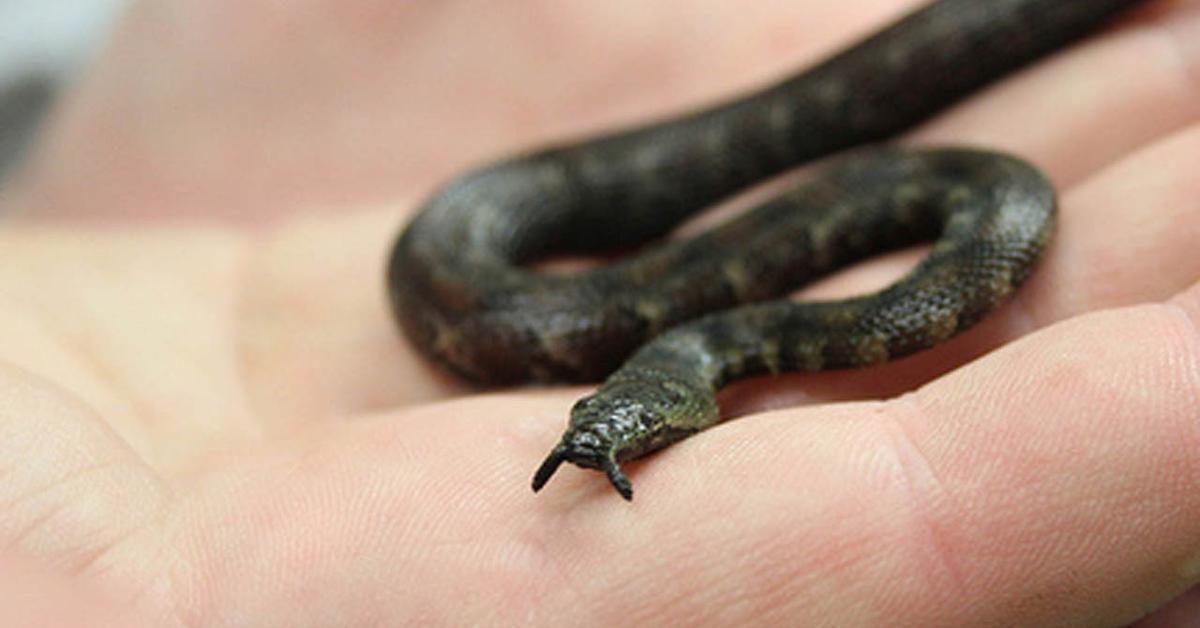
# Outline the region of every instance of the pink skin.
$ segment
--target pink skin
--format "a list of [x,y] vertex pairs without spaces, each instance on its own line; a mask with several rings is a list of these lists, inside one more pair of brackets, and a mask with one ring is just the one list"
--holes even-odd
[[[568,468],[536,497],[527,482],[584,388],[470,393],[422,364],[392,330],[382,293],[382,259],[405,214],[437,179],[487,155],[695,103],[783,72],[875,25],[913,2],[543,1],[517,3],[167,0],[136,5],[112,44],[59,109],[34,161],[4,197],[14,218],[0,234],[0,432],[0,565],[47,578],[65,616],[94,605],[151,624],[635,623],[940,624],[1120,624],[1176,598],[1145,625],[1200,621],[1193,585],[1200,579],[1200,212],[1200,1],[1159,2],[1129,23],[1006,81],[914,133],[911,141],[981,142],[1019,152],[1044,167],[1064,192],[1061,228],[1044,264],[1012,303],[970,333],[924,355],[864,372],[782,377],[739,385],[722,397],[734,420],[628,468],[640,497],[627,505],[597,475]],[[848,294],[890,281],[915,259],[909,252],[851,269],[805,291],[815,297]],[[0,578],[5,599],[32,599],[17,593],[42,580]]]

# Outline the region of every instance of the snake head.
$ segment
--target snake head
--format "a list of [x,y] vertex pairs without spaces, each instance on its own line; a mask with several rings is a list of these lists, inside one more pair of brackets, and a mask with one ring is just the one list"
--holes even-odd
[[620,468],[619,462],[631,457],[630,439],[640,430],[635,419],[641,409],[637,402],[624,395],[613,395],[611,390],[602,390],[596,394],[582,399],[572,408],[569,426],[558,444],[552,451],[535,474],[532,485],[535,492],[543,486],[563,462],[570,462],[582,468],[596,469],[604,472],[615,489],[626,500],[632,500],[631,483]]
[[689,397],[680,393],[680,385],[653,376],[610,380],[595,394],[580,400],[572,409],[569,427],[535,474],[532,484],[534,492],[540,490],[563,462],[570,462],[580,467],[600,470],[605,473],[613,487],[627,500],[632,500],[631,483],[620,468],[620,463],[640,457],[681,439],[714,422],[718,415],[715,399],[700,403],[688,399],[707,398],[703,395]]

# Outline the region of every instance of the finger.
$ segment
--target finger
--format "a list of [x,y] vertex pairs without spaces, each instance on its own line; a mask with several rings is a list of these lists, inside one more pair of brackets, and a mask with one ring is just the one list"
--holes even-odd
[[965,143],[1009,151],[1036,162],[1061,189],[1068,189],[1125,155],[1200,120],[1200,49],[1194,42],[1200,34],[1200,3],[1187,0],[1178,3],[1160,2],[1149,5],[1161,10],[1085,41],[979,93],[908,137],[915,143]]
[[1193,625],[1200,616],[1200,588],[1194,587],[1188,592],[1173,600],[1144,619],[1132,624],[1133,628],[1170,628]]
[[[1200,119],[1200,45],[1200,2],[1151,5],[1165,8],[1153,17],[1083,43],[988,89],[918,130],[906,140],[918,144],[967,143],[1009,151],[1035,162],[1053,179],[1063,195],[1070,195],[1074,189],[1115,161],[1125,160],[1141,149],[1186,131]],[[825,299],[883,285],[895,279],[915,257],[911,255],[874,265],[868,264],[805,293]],[[1145,167],[1126,176],[1142,177],[1148,174]]]
[[28,176],[24,205],[44,216],[200,216],[253,224],[303,207],[317,212],[373,204],[411,195],[482,158],[660,111],[695,105],[805,60],[915,4],[917,0],[878,0],[850,5],[825,1],[756,3],[753,8],[720,1],[524,3],[481,6],[462,2],[429,4],[366,0],[351,5],[330,1],[275,5],[175,0],[137,3],[103,55],[54,120]]
[[[1191,251],[1200,233],[1200,180],[1194,176],[1194,157],[1200,149],[1200,125],[1195,125],[1129,156],[1065,193],[1061,201],[1059,229],[1041,264],[1014,297],[975,328],[927,352],[867,370],[801,374],[738,383],[723,393],[723,409],[732,416],[814,400],[837,400],[891,397],[912,389],[1011,340],[1036,329],[1088,311],[1163,299],[1187,286],[1200,275],[1200,260]],[[805,298],[835,298],[872,289],[893,281],[917,255],[909,255],[844,273],[803,293]]]
[[1200,284],[1174,303],[1096,313],[1046,329],[895,402],[782,412],[726,424],[648,460],[631,473],[637,496],[630,511],[598,504],[610,499],[601,480],[585,473],[567,474],[541,494],[545,547],[560,587],[573,593],[563,612],[659,619],[700,618],[723,608],[729,621],[769,618],[787,623],[1005,625],[1120,624],[1195,583],[1200,545],[1200,463],[1196,408],[1200,406]]
[[[1042,330],[901,400],[779,412],[727,423],[629,467],[637,495],[631,505],[618,499],[599,474],[567,468],[537,496],[528,492],[528,478],[561,429],[572,393],[497,395],[424,406],[404,414],[326,428],[267,463],[227,471],[239,481],[211,478],[179,535],[188,549],[182,590],[191,591],[197,612],[280,612],[283,619],[319,616],[322,608],[349,608],[381,618],[425,608],[446,622],[555,621],[585,616],[596,623],[722,621],[726,623],[957,625],[1049,625],[1126,622],[1194,581],[1200,542],[1200,434],[1195,415],[1200,387],[1200,284],[1174,303],[1095,313]],[[474,582],[473,595],[451,608],[435,603],[464,582]],[[389,583],[382,610],[356,602],[380,582]],[[279,565],[294,565],[306,578],[269,577]]]

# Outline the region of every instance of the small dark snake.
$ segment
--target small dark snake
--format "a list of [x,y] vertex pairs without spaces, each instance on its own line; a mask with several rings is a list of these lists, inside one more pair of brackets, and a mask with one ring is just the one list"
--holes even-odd
[[[876,34],[796,76],[737,100],[678,118],[492,163],[451,180],[430,198],[395,244],[387,279],[394,313],[410,339],[423,353],[470,380],[494,385],[531,381],[604,381],[597,392],[573,406],[568,429],[533,477],[534,491],[542,487],[563,461],[602,470],[622,497],[632,499],[631,484],[618,465],[678,441],[719,421],[716,391],[731,380],[763,374],[867,366],[926,349],[968,328],[1012,293],[1028,275],[1054,230],[1056,203],[1053,187],[1033,166],[1013,157],[969,148],[910,149],[879,146],[853,151],[826,164],[815,176],[718,228],[685,241],[671,241],[609,265],[573,275],[541,273],[521,267],[552,255],[622,249],[662,236],[691,214],[777,173],[834,151],[893,137],[1008,72],[1088,34],[1140,0],[942,0],[915,11]],[[931,253],[902,280],[875,294],[831,302],[791,302],[785,295],[806,282],[870,255],[936,239]]]

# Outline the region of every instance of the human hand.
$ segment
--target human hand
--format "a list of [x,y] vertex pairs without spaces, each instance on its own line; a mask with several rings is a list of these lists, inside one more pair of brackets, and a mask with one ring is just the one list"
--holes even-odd
[[[177,0],[139,5],[112,47],[63,109],[10,203],[24,212],[0,237],[8,262],[0,272],[2,460],[0,530],[8,547],[106,592],[155,624],[553,623],[1028,624],[1107,623],[1130,619],[1190,587],[1200,575],[1200,461],[1196,421],[1200,398],[1200,264],[1191,247],[1200,233],[1200,181],[1192,167],[1200,142],[1198,3],[1165,1],[1122,30],[1089,41],[997,86],[912,134],[909,141],[977,143],[1013,151],[1043,166],[1064,193],[1059,233],[1042,266],[1008,306],[962,337],[920,356],[871,370],[752,381],[722,396],[730,414],[748,414],[630,467],[639,497],[627,505],[597,475],[571,471],[534,497],[527,482],[583,389],[517,390],[474,396],[422,364],[392,329],[383,296],[382,261],[406,211],[440,178],[484,156],[681,107],[784,73],[896,14],[901,2],[645,3],[401,4],[385,2],[246,3]],[[808,296],[840,296],[889,282],[920,254],[906,253],[861,266],[806,290]],[[1156,620],[1193,615],[1187,594]],[[803,401],[885,400],[791,407]]]

